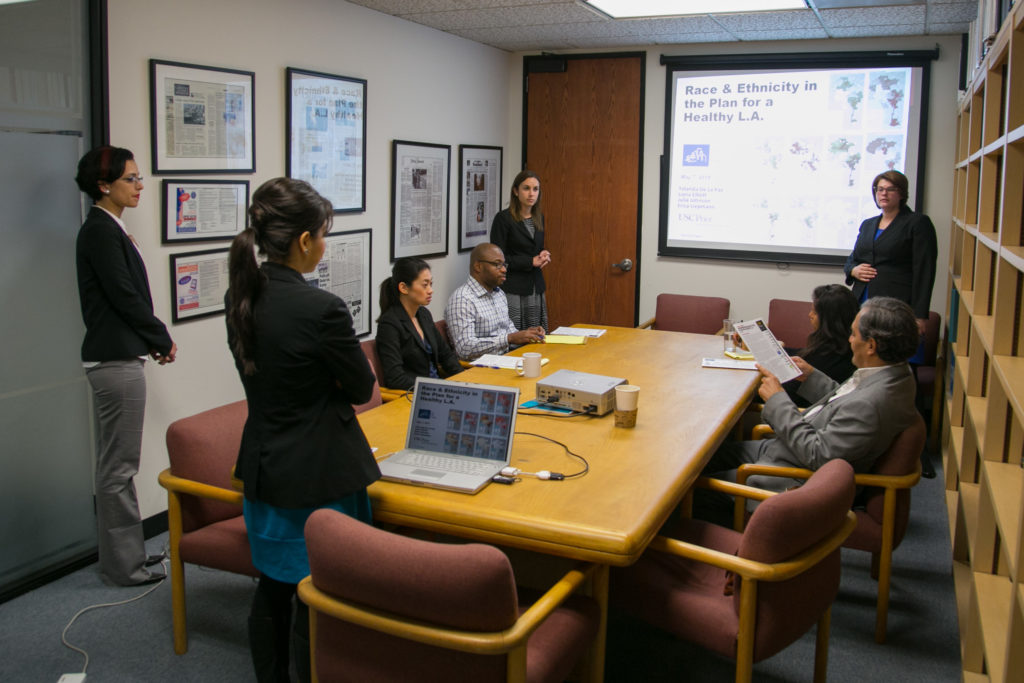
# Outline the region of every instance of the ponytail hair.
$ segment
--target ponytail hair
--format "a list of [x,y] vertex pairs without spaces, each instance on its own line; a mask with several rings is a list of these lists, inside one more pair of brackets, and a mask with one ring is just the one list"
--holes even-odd
[[254,318],[255,303],[266,283],[266,275],[260,270],[256,257],[257,253],[273,262],[282,263],[286,260],[292,243],[306,231],[318,237],[329,232],[333,217],[333,205],[305,181],[288,178],[275,178],[264,183],[254,192],[249,210],[249,226],[233,239],[229,252],[229,305],[226,313],[228,325],[232,333],[231,350],[246,376],[257,372],[254,356],[256,337]]
[[382,281],[380,288],[379,306],[381,315],[390,308],[401,305],[399,283],[403,283],[410,287],[424,270],[429,270],[431,266],[424,260],[417,257],[404,257],[396,260],[393,266],[391,276]]

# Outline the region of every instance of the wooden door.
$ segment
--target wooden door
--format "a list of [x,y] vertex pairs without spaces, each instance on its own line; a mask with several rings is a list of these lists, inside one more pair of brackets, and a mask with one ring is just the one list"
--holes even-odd
[[[640,177],[642,158],[643,87],[644,55],[636,54],[565,59],[565,72],[528,74],[526,87],[525,166],[540,177],[547,233],[545,239],[553,260],[545,270],[550,327],[583,322],[629,327],[636,324],[640,211]],[[632,270],[612,267],[626,258],[632,262]]]

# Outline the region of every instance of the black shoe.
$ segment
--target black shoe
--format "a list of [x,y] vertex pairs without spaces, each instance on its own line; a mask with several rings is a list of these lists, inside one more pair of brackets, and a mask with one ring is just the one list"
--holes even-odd
[[936,477],[936,472],[929,456],[927,452],[923,452],[921,457],[922,477],[925,478],[931,479]]
[[167,558],[166,553],[162,552],[157,554],[152,555],[148,555],[144,563],[144,567],[149,567],[160,563]]

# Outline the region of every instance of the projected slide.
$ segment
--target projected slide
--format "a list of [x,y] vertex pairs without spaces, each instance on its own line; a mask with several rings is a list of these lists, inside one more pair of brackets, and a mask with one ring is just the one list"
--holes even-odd
[[696,255],[689,250],[740,251],[735,257],[834,263],[850,253],[861,221],[878,213],[871,196],[871,180],[880,172],[895,168],[911,177],[911,206],[917,173],[921,68],[900,66],[878,68],[807,69],[738,72],[680,71],[670,74],[672,89],[670,139],[668,147],[661,248]]

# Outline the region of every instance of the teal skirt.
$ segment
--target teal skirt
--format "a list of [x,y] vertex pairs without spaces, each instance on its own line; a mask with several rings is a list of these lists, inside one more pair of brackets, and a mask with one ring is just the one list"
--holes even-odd
[[244,499],[243,513],[254,566],[262,573],[280,582],[296,584],[310,574],[307,550],[304,535],[304,526],[308,518],[315,510],[323,508],[335,510],[368,524],[372,524],[372,514],[369,497],[365,488],[360,491],[332,503],[314,507],[293,509],[276,507],[263,502]]

